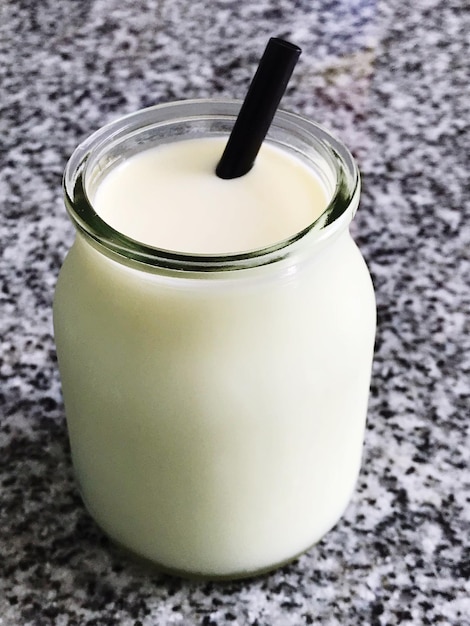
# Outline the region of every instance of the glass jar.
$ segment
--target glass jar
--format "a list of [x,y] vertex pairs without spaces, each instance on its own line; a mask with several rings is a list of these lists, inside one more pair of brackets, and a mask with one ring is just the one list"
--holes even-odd
[[349,502],[360,468],[375,332],[375,301],[369,272],[347,229],[359,202],[360,182],[357,167],[346,148],[321,127],[296,115],[278,111],[266,140],[302,159],[322,181],[333,198],[319,219],[291,238],[270,247],[246,253],[226,255],[191,255],[144,246],[109,227],[95,212],[89,199],[107,172],[127,158],[152,146],[194,137],[229,135],[240,106],[237,102],[206,100],[179,102],[148,108],[104,126],[76,149],[66,168],[64,182],[66,207],[78,234],[59,275],[54,304],[54,327],[74,468],[83,500],[94,519],[114,541],[166,570],[183,575],[236,578],[263,572],[287,562],[309,548],[336,524]]

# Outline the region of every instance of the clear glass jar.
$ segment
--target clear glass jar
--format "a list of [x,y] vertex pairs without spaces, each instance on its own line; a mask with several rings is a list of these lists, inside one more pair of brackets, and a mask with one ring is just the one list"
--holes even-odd
[[347,229],[359,202],[360,177],[351,155],[343,145],[322,128],[299,116],[278,111],[266,140],[303,159],[331,192],[332,200],[322,216],[294,237],[268,248],[235,255],[188,255],[141,245],[109,227],[95,212],[89,199],[105,174],[119,162],[151,146],[193,137],[229,134],[239,108],[239,102],[207,100],[178,102],[145,109],[103,127],[77,148],[66,167],[64,182],[66,207],[78,233],[59,275],[54,304],[54,328],[74,467],[84,502],[97,523],[115,541],[166,570],[183,575],[236,578],[267,571],[292,559],[313,545],[339,520],[352,494],[360,468],[375,331],[375,301],[369,272]]

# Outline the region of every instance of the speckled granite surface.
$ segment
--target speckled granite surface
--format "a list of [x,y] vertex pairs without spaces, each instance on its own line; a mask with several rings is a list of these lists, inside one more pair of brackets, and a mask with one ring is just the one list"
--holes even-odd
[[[213,0],[131,0],[2,0],[0,11],[1,388],[0,467],[0,625],[248,625],[257,626],[317,624],[332,626],[470,625],[470,253],[469,121],[470,117],[470,13],[466,0],[417,0],[413,2],[362,0]],[[296,562],[267,577],[237,583],[189,583],[147,571],[114,550],[86,514],[73,481],[51,326],[51,302],[56,275],[74,235],[62,205],[60,185],[64,163],[77,143],[104,122],[154,102],[217,95],[242,98],[266,39],[275,33],[302,45],[304,52],[282,107],[310,116],[339,133],[358,158],[364,177],[363,202],[353,230],[370,266],[378,292],[379,328],[363,468],[355,495],[342,521],[314,548]]]

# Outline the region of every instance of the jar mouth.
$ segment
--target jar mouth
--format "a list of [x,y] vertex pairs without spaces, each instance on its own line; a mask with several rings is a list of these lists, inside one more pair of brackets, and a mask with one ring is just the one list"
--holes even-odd
[[242,103],[237,100],[198,99],[179,101],[148,107],[115,120],[93,133],[75,149],[66,166],[63,183],[66,208],[77,230],[103,253],[118,261],[132,266],[143,264],[147,269],[156,268],[185,271],[215,271],[244,269],[277,262],[289,256],[308,239],[312,244],[328,238],[348,225],[357,209],[360,189],[360,175],[352,155],[342,143],[319,125],[299,115],[282,111],[276,113],[266,140],[303,157],[310,165],[315,164],[320,173],[328,177],[332,188],[331,199],[321,215],[294,235],[266,247],[236,253],[220,254],[187,253],[151,246],[133,239],[112,227],[97,214],[90,199],[89,188],[122,158],[122,151],[126,151],[128,157],[151,146],[199,136],[228,135]]

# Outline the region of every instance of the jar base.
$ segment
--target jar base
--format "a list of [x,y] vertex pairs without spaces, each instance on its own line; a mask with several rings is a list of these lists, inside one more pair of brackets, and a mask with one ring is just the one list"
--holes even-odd
[[169,567],[146,557],[138,553],[127,547],[115,539],[100,527],[100,529],[111,542],[113,549],[137,565],[150,573],[158,573],[185,580],[196,582],[225,582],[247,580],[265,576],[273,573],[277,570],[294,562],[319,542],[321,538],[303,550],[293,556],[271,565],[252,571],[238,571],[226,574],[217,574],[203,573],[195,571],[190,571]]
[[318,544],[336,525],[343,515],[344,510],[338,519],[316,539],[295,554],[273,564],[253,570],[240,570],[225,574],[207,573],[170,567],[155,560],[147,557],[127,546],[111,535],[96,519],[84,495],[79,482],[76,476],[77,485],[83,504],[94,523],[109,540],[116,551],[150,573],[159,573],[180,579],[198,582],[226,582],[252,579],[274,573],[277,570],[294,562]]

